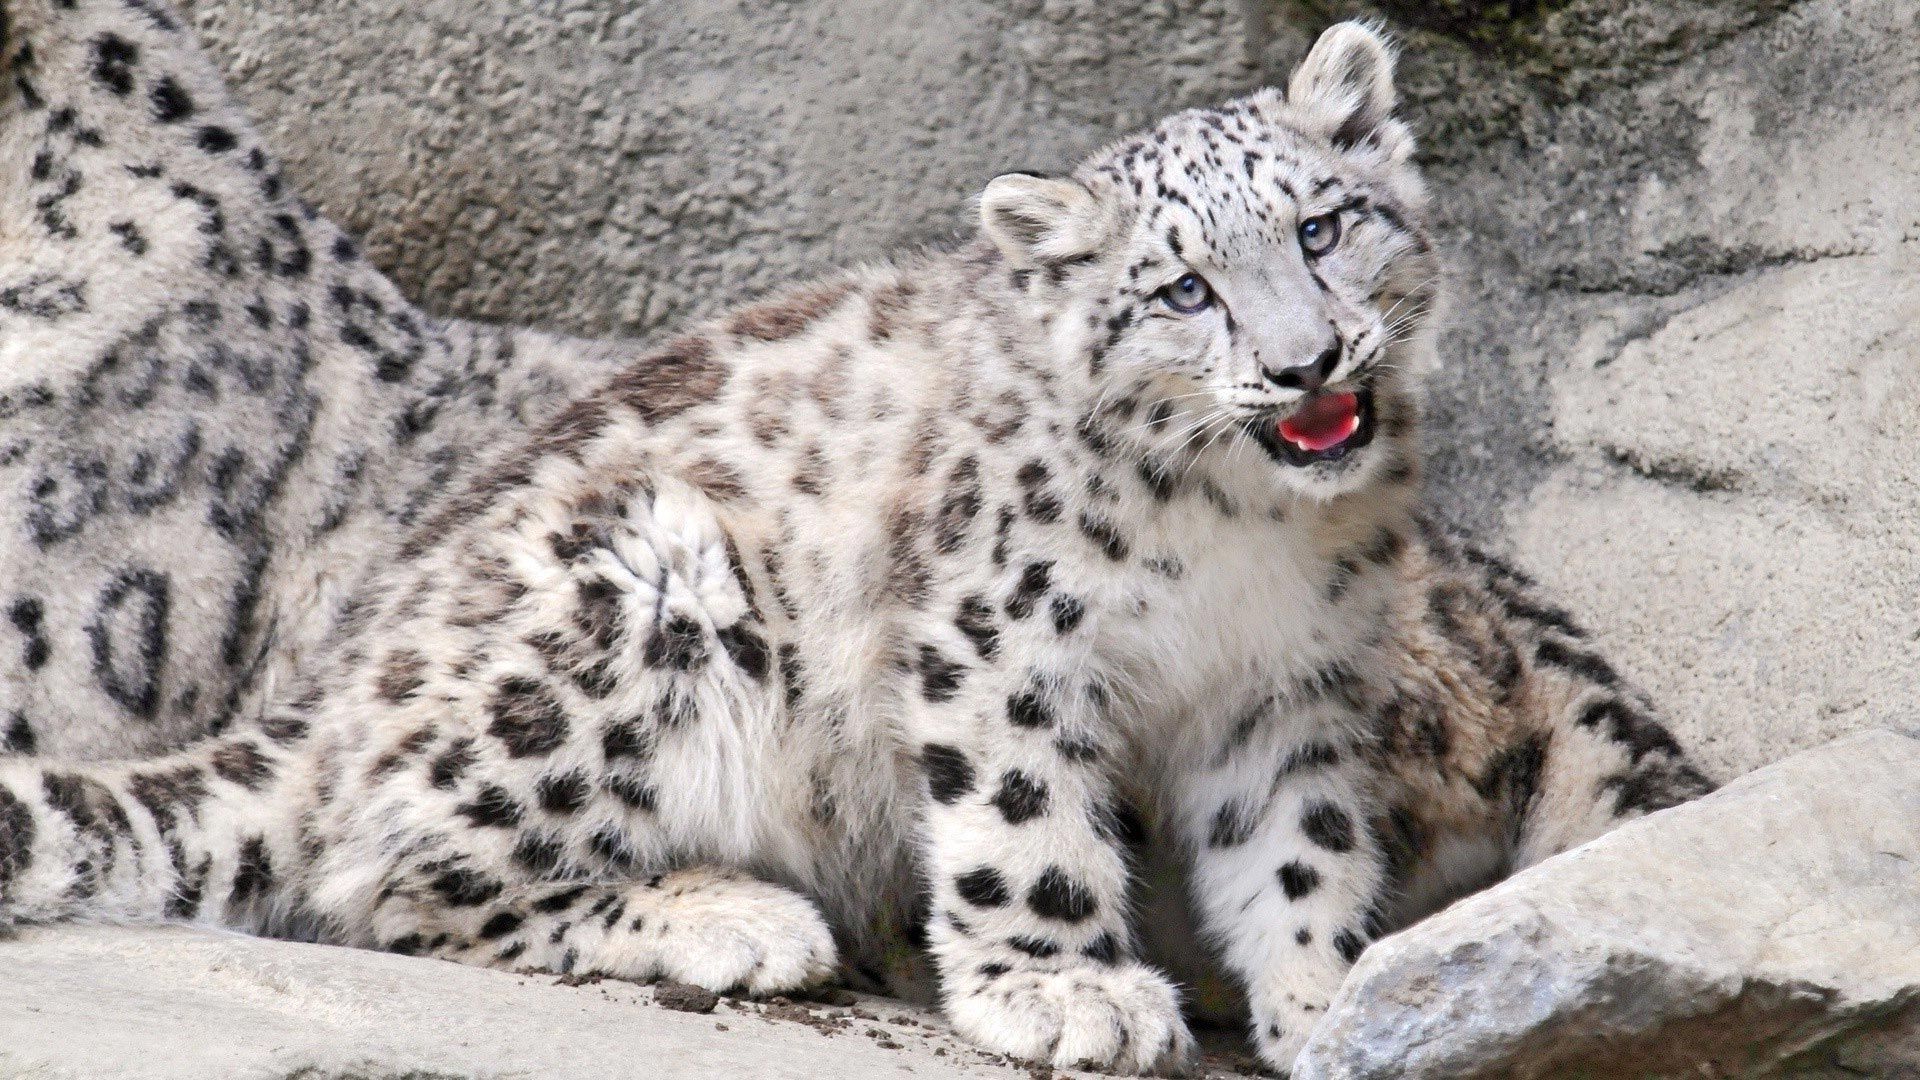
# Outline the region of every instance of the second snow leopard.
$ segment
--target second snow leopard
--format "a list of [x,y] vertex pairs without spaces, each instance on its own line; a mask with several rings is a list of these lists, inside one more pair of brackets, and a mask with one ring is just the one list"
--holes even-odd
[[690,331],[579,401],[401,548],[397,564],[338,631],[319,670],[254,722],[170,757],[111,765],[0,761],[0,917],[182,919],[511,968],[655,978],[767,993],[814,983],[919,908],[953,1023],[985,1047],[1051,1062],[1148,1070],[1191,1049],[1175,986],[1139,958],[1127,898],[1134,804],[1191,854],[1197,914],[1248,995],[1259,1053],[1284,1070],[1366,943],[1454,894],[1709,786],[1574,624],[1501,563],[1441,538],[1417,515],[1417,376],[1427,365],[1438,274],[1407,130],[1394,117],[1389,52],[1369,30],[1344,24],[1324,35],[1287,88],[1180,115],[1096,155],[1069,177],[1001,176],[982,196],[982,241],[955,253],[833,278]]

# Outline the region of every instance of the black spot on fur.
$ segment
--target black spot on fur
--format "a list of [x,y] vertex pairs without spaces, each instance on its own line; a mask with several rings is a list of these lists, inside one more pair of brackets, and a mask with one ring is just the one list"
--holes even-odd
[[1082,949],[1081,955],[1103,965],[1111,966],[1118,963],[1120,955],[1119,943],[1112,933],[1104,933]]
[[675,614],[655,629],[646,646],[645,659],[650,666],[680,671],[693,671],[704,665],[708,658],[708,651],[704,635],[698,623],[684,615]]
[[1691,766],[1682,764],[1663,768],[1649,767],[1608,777],[1600,786],[1602,791],[1612,791],[1615,801],[1614,812],[1621,816],[1642,813],[1651,813],[1675,806],[1714,790],[1712,782]]
[[1484,798],[1501,801],[1515,814],[1523,813],[1536,796],[1545,765],[1546,743],[1542,736],[1535,734],[1512,746],[1506,747],[1493,757],[1482,776],[1474,781],[1475,788]]
[[743,621],[720,631],[716,635],[732,662],[750,677],[757,681],[764,679],[769,669],[769,652],[765,640]]
[[1606,736],[1626,748],[1631,762],[1637,765],[1648,753],[1658,753],[1674,757],[1681,756],[1682,750],[1678,743],[1664,727],[1631,705],[1619,699],[1605,698],[1590,703],[1575,721],[1577,726],[1605,732]]
[[30,867],[37,828],[32,812],[27,805],[5,786],[0,786],[0,890],[4,888]]
[[998,631],[995,624],[993,608],[984,596],[975,594],[964,598],[961,602],[955,621],[956,628],[973,644],[978,655],[984,660],[993,660],[998,654]]
[[94,41],[93,77],[115,95],[124,97],[131,93],[134,86],[133,67],[139,59],[139,47],[114,33],[105,33]]
[[455,907],[474,907],[488,902],[500,895],[504,887],[501,881],[469,868],[459,867],[440,874],[431,884],[431,888],[449,905]]
[[151,718],[159,705],[162,669],[167,654],[166,634],[170,597],[169,578],[163,573],[138,568],[121,573],[102,589],[93,620],[87,626],[96,681],[107,695],[134,715]]
[[203,854],[197,863],[190,864],[183,848],[177,843],[169,843],[168,853],[176,878],[174,888],[165,909],[167,918],[186,920],[197,915],[204,896],[206,882],[211,870],[211,857]]
[[484,940],[496,940],[518,929],[524,922],[523,917],[517,913],[509,911],[501,911],[492,916],[480,927],[479,936]]
[[921,644],[919,651],[919,668],[921,676],[923,696],[930,702],[939,703],[949,701],[957,694],[967,672],[965,666],[948,659],[933,645]]
[[514,677],[502,681],[492,703],[493,719],[488,731],[504,744],[510,756],[518,758],[548,754],[563,745],[569,733],[569,724],[560,704],[542,684],[530,679]]
[[192,116],[196,109],[193,99],[172,76],[162,76],[154,82],[149,97],[154,117],[162,123],[175,123]]
[[425,682],[426,657],[415,649],[401,648],[388,655],[382,667],[376,685],[379,696],[390,704],[401,704],[418,692]]
[[969,526],[982,507],[982,499],[978,460],[969,455],[956,466],[947,483],[947,492],[934,518],[935,547],[941,554],[951,554],[958,551],[967,538]]
[[1283,776],[1309,769],[1330,767],[1338,763],[1340,755],[1338,749],[1331,744],[1316,741],[1302,744],[1292,749],[1282,763],[1278,773]]
[[971,792],[975,782],[975,771],[967,756],[958,748],[941,744],[930,744],[922,749],[921,764],[927,776],[930,794],[939,803],[951,805]]
[[1617,688],[1621,682],[1620,676],[1605,659],[1594,654],[1572,648],[1552,639],[1543,639],[1536,648],[1535,659],[1540,663],[1574,673],[1599,686],[1609,689]]
[[1354,930],[1348,929],[1339,932],[1334,939],[1335,950],[1344,961],[1351,963],[1357,960],[1367,944],[1364,938]]
[[11,605],[8,612],[9,620],[24,638],[22,665],[30,672],[43,666],[50,657],[51,647],[42,630],[43,608],[40,599],[23,596]]
[[544,914],[552,914],[567,910],[589,890],[585,884],[558,891],[535,902],[531,907],[534,912]]
[[652,752],[652,736],[636,721],[623,721],[611,725],[603,732],[602,743],[603,757],[610,762],[624,757],[645,758]]
[[1124,799],[1115,798],[1095,812],[1094,824],[1096,832],[1111,843],[1121,844],[1131,848],[1137,848],[1145,844],[1149,838],[1146,823],[1135,807]]
[[262,837],[251,837],[241,845],[230,895],[230,907],[239,908],[257,899],[264,898],[273,885],[273,871],[270,857]]
[[521,835],[515,846],[512,856],[515,862],[535,876],[546,877],[554,874],[564,859],[565,851],[563,844],[557,837],[545,833],[529,832]]
[[1355,841],[1353,821],[1346,811],[1327,801],[1321,800],[1310,803],[1303,812],[1300,825],[1309,841],[1326,850],[1336,853],[1344,853],[1353,849]]
[[481,787],[472,800],[458,807],[456,812],[478,827],[511,828],[518,825],[523,815],[523,809],[505,789],[493,784],[486,784]]
[[613,776],[606,781],[607,790],[623,803],[632,808],[650,812],[656,810],[657,794],[652,786],[636,779],[624,776]]
[[137,773],[128,777],[127,792],[148,811],[163,834],[172,833],[180,815],[192,813],[207,793],[204,775],[191,765],[150,773]]
[[0,740],[0,752],[17,755],[32,755],[37,747],[37,738],[26,716],[16,711],[11,714],[3,736]]
[[1024,936],[1018,936],[1008,940],[1007,944],[1018,951],[1037,958],[1046,959],[1057,955],[1061,951],[1058,943],[1049,939]]
[[983,866],[957,876],[955,882],[956,890],[962,899],[976,907],[997,908],[1005,905],[1011,900],[1011,893],[1003,877],[994,869]]
[[1043,783],[1018,770],[1009,770],[1002,776],[999,788],[991,801],[1009,824],[1018,825],[1046,813],[1050,794]]
[[1139,463],[1137,471],[1139,478],[1157,502],[1168,502],[1177,491],[1176,477],[1167,462],[1152,458],[1143,458]]
[[201,128],[196,135],[197,145],[204,151],[214,154],[224,153],[233,149],[237,144],[238,140],[232,131],[224,126],[208,125]]
[[441,790],[452,790],[459,780],[476,759],[471,739],[462,739],[457,741],[436,757],[429,768],[429,781],[434,788]]
[[1023,491],[1023,504],[1026,514],[1035,521],[1045,524],[1050,524],[1058,521],[1062,510],[1060,499],[1047,487],[1050,475],[1044,463],[1034,460],[1024,464],[1015,476]]
[[1085,614],[1085,605],[1079,598],[1057,593],[1050,602],[1050,616],[1056,632],[1063,634],[1070,632],[1079,625]]
[[1130,549],[1125,539],[1110,522],[1090,514],[1083,513],[1079,519],[1079,526],[1082,533],[1099,548],[1108,559],[1118,562],[1126,560]]
[[1040,690],[1036,687],[1030,687],[1010,696],[1008,703],[1008,715],[1010,722],[1019,727],[1033,729],[1050,726],[1054,721],[1053,713],[1046,703]]
[[1084,886],[1070,877],[1060,867],[1048,867],[1028,892],[1027,905],[1039,916],[1071,923],[1079,923],[1094,915],[1098,908],[1097,900]]
[[1296,860],[1282,865],[1276,873],[1284,893],[1289,901],[1297,901],[1309,895],[1319,886],[1321,879],[1319,872],[1311,866]]
[[1296,931],[1294,939],[1297,945],[1304,947],[1311,944],[1313,938],[1311,930],[1305,926]]
[[213,772],[221,778],[250,790],[256,790],[274,774],[271,763],[252,742],[238,741],[221,745],[213,754],[210,761]]
[[592,643],[602,650],[610,650],[618,643],[624,621],[624,590],[605,577],[597,576],[581,581],[577,589],[579,603],[574,615],[574,624]]
[[590,790],[587,778],[583,772],[577,771],[542,778],[537,787],[538,797],[543,809],[552,813],[571,814],[585,804]]
[[1207,843],[1209,847],[1218,849],[1238,846],[1247,842],[1252,836],[1257,826],[1257,822],[1250,807],[1241,800],[1235,799],[1222,804],[1217,810],[1211,822]]
[[1029,563],[1023,570],[1020,579],[1006,604],[1006,614],[1015,619],[1024,619],[1032,613],[1037,602],[1051,587],[1051,575],[1053,564],[1049,562]]

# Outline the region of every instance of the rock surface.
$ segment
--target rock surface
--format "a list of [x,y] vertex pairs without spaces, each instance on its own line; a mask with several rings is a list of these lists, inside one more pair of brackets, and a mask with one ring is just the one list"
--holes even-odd
[[1224,97],[1255,81],[1254,44],[1239,0],[805,0],[779,3],[457,0],[186,0],[183,5],[291,173],[328,215],[366,239],[368,251],[411,295],[444,314],[526,323],[583,333],[651,334],[802,275],[947,239],[971,225],[970,202],[993,175],[1014,168],[1057,168],[1117,133],[1179,108]]
[[1801,754],[1743,778],[1704,800],[1643,820],[1524,872],[1376,945],[1364,955],[1296,1068],[1294,1080],[1469,1080],[1476,1077],[1725,1077],[1754,1075],[1920,1077],[1920,784],[1920,736],[1868,731]]
[[0,976],[0,1080],[419,1080],[709,1077],[874,1080],[882,1078],[1028,1078],[1034,1071],[979,1052],[947,1034],[942,1023],[896,1003],[753,1002],[723,999],[709,1012],[685,1011],[684,996],[659,1002],[660,990],[610,980],[575,982],[544,975],[519,975],[362,950],[280,942],[181,928],[150,929],[65,926],[29,929],[6,945]]

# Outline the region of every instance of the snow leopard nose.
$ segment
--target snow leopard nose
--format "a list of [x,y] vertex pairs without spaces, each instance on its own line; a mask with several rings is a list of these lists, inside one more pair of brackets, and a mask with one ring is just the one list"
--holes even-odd
[[1317,390],[1327,383],[1339,362],[1342,349],[1337,337],[1312,363],[1285,368],[1277,371],[1262,367],[1262,374],[1268,381],[1281,388],[1308,391]]

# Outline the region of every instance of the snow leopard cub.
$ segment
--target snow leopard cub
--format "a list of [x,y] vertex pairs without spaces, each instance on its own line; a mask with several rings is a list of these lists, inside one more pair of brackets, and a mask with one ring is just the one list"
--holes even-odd
[[1389,51],[1367,28],[1342,24],[1324,35],[1287,88],[1173,118],[1098,153],[1069,177],[1002,176],[984,191],[980,241],[955,253],[835,277],[690,331],[572,406],[399,549],[393,569],[337,631],[322,667],[251,724],[168,758],[103,766],[0,761],[0,915],[17,920],[175,918],[506,967],[658,978],[767,993],[817,982],[921,912],[948,1016],[982,1046],[1048,1062],[1146,1070],[1179,1062],[1192,1047],[1172,982],[1140,959],[1126,895],[1138,816],[1191,854],[1196,912],[1247,993],[1260,1054],[1285,1069],[1366,942],[1460,890],[1704,790],[1707,783],[1565,615],[1533,598],[1522,576],[1426,527],[1417,513],[1416,396],[1438,281],[1407,129],[1394,118]]

